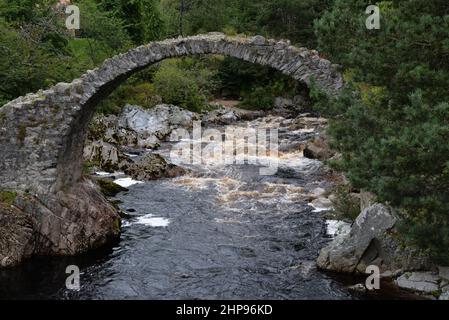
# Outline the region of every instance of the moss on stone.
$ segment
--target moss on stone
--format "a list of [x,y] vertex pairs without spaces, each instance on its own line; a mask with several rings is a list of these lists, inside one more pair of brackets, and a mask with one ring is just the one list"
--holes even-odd
[[1,127],[4,123],[6,119],[6,115],[5,114],[0,112],[0,125]]
[[118,218],[114,220],[114,229],[117,234],[121,232],[121,224],[122,226],[121,220],[122,219]]
[[8,205],[12,205],[15,201],[17,197],[17,193],[16,192],[8,191],[0,191],[0,203],[2,203]]
[[83,164],[83,173],[85,176],[93,174],[96,168],[100,167],[100,163],[97,161],[85,161]]
[[113,197],[119,193],[120,192],[124,192],[129,191],[128,189],[121,186],[109,180],[105,179],[98,179],[97,182],[100,187],[101,191],[105,196],[109,197]]
[[19,125],[18,135],[18,139],[22,147],[24,144],[24,143],[26,136],[26,126],[22,124],[23,125]]

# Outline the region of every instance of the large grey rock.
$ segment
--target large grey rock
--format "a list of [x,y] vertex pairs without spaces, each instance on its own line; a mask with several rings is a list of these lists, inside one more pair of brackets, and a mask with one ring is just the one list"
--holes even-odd
[[417,291],[424,293],[433,293],[439,290],[439,277],[431,272],[415,272],[411,273],[406,273],[401,276],[394,281],[400,287],[406,289]]
[[295,117],[299,115],[310,103],[307,97],[308,93],[304,92],[303,95],[297,95],[293,98],[277,97],[274,99],[274,103],[273,108],[269,113],[277,115],[287,118]]
[[184,169],[175,165],[167,163],[163,157],[157,154],[150,153],[145,155],[139,159],[135,162],[131,164],[124,170],[126,174],[130,175],[133,179],[141,181],[148,180],[153,180],[163,178],[171,178],[179,176],[185,174],[186,172]]
[[145,148],[151,148],[170,135],[172,131],[178,128],[191,128],[194,121],[200,119],[197,114],[173,105],[168,105],[162,104],[150,109],[144,109],[138,106],[126,105],[118,120],[118,127],[130,131],[137,132],[137,146]]
[[228,125],[233,123],[239,120],[241,118],[236,110],[224,107],[221,107],[209,112],[203,116],[202,121],[203,123],[207,124],[211,124]]
[[12,207],[6,208],[0,204],[0,267],[13,266],[34,255],[70,255],[79,254],[100,247],[119,235],[121,222],[117,211],[104,197],[99,190],[98,186],[89,180],[84,179],[65,191],[54,194],[35,196],[19,194]]
[[7,267],[12,266],[29,257],[34,253],[34,244],[32,241],[35,235],[35,231],[33,229],[33,220],[31,216],[24,213],[14,206],[7,205],[0,203],[0,267]]
[[449,282],[449,267],[442,266],[438,266],[439,273],[439,277],[447,282]]
[[427,256],[422,254],[416,249],[409,247],[404,247],[395,236],[395,231],[394,227],[397,220],[388,207],[381,204],[374,204],[364,209],[352,226],[349,234],[337,237],[327,246],[321,250],[317,263],[320,268],[333,271],[353,273],[354,272],[365,273],[367,266],[374,265],[378,266],[382,273],[390,273],[395,274],[399,271],[428,270],[433,266]]
[[97,165],[100,169],[112,172],[120,170],[124,170],[124,168],[127,168],[130,163],[129,158],[115,146],[109,143],[102,141],[94,141],[94,142],[87,144],[84,149],[84,159]]
[[304,157],[311,159],[315,159],[323,161],[327,160],[333,157],[337,152],[331,149],[328,143],[327,137],[324,135],[320,135],[320,136],[311,141],[307,143],[305,148],[303,152]]
[[443,292],[439,297],[439,300],[445,301],[449,301],[449,291],[445,291],[447,292]]
[[379,203],[364,210],[354,223],[349,234],[342,237],[338,237],[329,245],[322,250],[317,261],[319,267],[325,269],[342,272],[354,272],[359,264],[366,251],[375,239],[380,237],[394,226],[396,221],[395,217],[391,214],[388,208]]

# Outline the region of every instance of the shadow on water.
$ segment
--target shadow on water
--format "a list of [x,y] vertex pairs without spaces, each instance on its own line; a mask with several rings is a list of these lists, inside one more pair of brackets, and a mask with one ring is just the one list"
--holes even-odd
[[37,300],[60,299],[65,297],[62,293],[66,291],[65,281],[69,275],[65,273],[68,266],[75,265],[79,267],[82,273],[87,268],[107,262],[113,252],[113,248],[120,245],[120,241],[118,239],[101,248],[79,256],[73,257],[35,257],[26,261],[20,265],[12,268],[0,269],[0,300]]

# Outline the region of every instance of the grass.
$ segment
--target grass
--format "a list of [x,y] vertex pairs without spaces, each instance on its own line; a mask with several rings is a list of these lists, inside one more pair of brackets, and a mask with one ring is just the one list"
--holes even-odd
[[17,193],[16,192],[8,191],[0,191],[0,203],[2,203],[8,205],[13,205],[17,197]]

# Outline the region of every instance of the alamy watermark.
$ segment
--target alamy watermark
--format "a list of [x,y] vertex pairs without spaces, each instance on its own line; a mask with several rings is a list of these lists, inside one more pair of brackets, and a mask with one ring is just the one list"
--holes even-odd
[[366,9],[365,13],[369,15],[366,20],[365,24],[367,29],[370,30],[378,30],[381,28],[380,21],[380,9],[378,6],[374,5],[369,5]]
[[80,10],[78,6],[74,5],[70,5],[65,8],[65,12],[68,16],[69,15],[66,19],[65,23],[68,30],[79,30],[80,28]]
[[219,165],[246,164],[258,166],[260,175],[272,175],[276,174],[279,165],[278,138],[278,131],[276,128],[268,129],[261,129],[242,127],[229,126],[225,128],[224,132],[217,129],[206,129],[203,133],[200,120],[193,123],[192,135],[185,129],[179,129],[172,133],[169,140],[177,142],[172,148],[170,154],[170,158],[171,162],[177,165]]
[[369,290],[379,290],[380,288],[380,271],[379,267],[374,265],[371,265],[366,268],[366,274],[371,274],[367,278],[365,283],[365,287]]
[[65,271],[67,275],[68,273],[69,275],[66,279],[66,280],[65,284],[67,289],[73,291],[80,291],[80,270],[78,266],[74,265],[68,265]]

